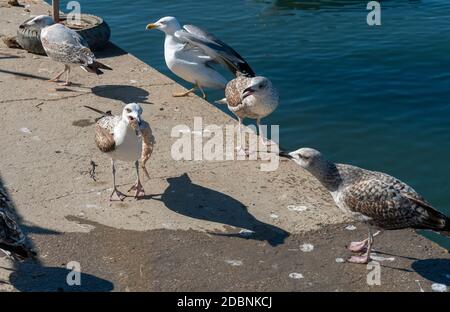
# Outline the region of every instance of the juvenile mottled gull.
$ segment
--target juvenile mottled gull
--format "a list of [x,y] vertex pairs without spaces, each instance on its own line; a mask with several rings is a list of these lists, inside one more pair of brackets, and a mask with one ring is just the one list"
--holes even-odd
[[98,75],[103,73],[100,69],[112,70],[111,68],[97,61],[94,54],[89,48],[88,43],[75,31],[61,24],[55,24],[51,16],[41,15],[34,18],[19,27],[33,27],[40,30],[40,38],[44,49],[47,55],[52,59],[65,65],[65,69],[49,81],[56,82],[66,71],[66,82],[62,85],[69,85],[70,65],[77,65],[88,72],[96,73]]
[[254,76],[254,72],[247,63],[238,53],[225,43],[203,30],[193,25],[186,25],[182,27],[175,17],[164,17],[154,23],[147,25],[146,29],[157,29],[165,33],[165,38],[164,51],[166,64],[171,71],[182,79],[194,84],[195,87],[184,93],[174,94],[174,96],[186,96],[198,89],[202,92],[203,98],[206,98],[203,88],[224,89],[228,80],[211,65],[218,64],[222,64],[234,74],[238,72],[243,73],[247,75]]
[[264,77],[247,77],[243,75],[238,75],[238,77],[230,81],[227,85],[225,91],[226,98],[217,102],[223,104],[227,104],[229,109],[237,116],[239,123],[240,145],[238,146],[238,150],[243,151],[242,145],[243,139],[242,135],[243,119],[248,118],[255,119],[258,127],[258,132],[263,142],[264,142],[262,128],[260,124],[261,119],[269,115],[277,108],[279,98],[277,90],[273,86],[270,80]]
[[22,232],[20,228],[14,219],[11,215],[10,201],[5,190],[3,188],[0,184],[0,249],[8,252],[15,257],[19,259],[24,259],[33,256],[33,253],[29,250],[25,244],[25,237]]
[[435,209],[411,187],[397,179],[384,173],[371,171],[344,164],[335,164],[329,161],[318,151],[310,148],[303,148],[291,153],[281,155],[292,159],[316,177],[331,194],[337,206],[345,213],[357,220],[369,224],[369,235],[368,239],[361,242],[353,242],[347,248],[353,252],[360,252],[367,251],[363,255],[353,256],[347,261],[355,263],[367,263],[370,259],[370,255],[374,236],[370,229],[371,225],[382,229],[391,230],[409,228],[431,230],[439,232],[447,236],[450,236],[450,219]]
[[[130,103],[125,106],[121,116],[114,116],[109,113],[103,113],[104,116],[97,121],[95,129],[95,141],[99,149],[111,157],[113,180],[113,190],[110,196],[110,200],[122,200],[127,196],[117,189],[115,178],[116,169],[115,168],[115,161],[118,160],[129,162],[134,162],[137,175],[137,180],[135,184],[129,191],[135,190],[135,198],[138,198],[141,194],[145,195],[143,187],[141,183],[139,172],[139,159],[141,159],[141,166],[148,178],[148,173],[145,167],[145,162],[149,159],[153,149],[154,142],[150,126],[148,123],[141,119],[142,109],[137,103]],[[84,106],[100,113],[102,112],[87,106]]]

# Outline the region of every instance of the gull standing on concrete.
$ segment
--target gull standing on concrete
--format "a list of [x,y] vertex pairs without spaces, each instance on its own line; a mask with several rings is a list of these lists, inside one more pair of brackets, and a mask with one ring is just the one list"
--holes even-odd
[[150,125],[141,119],[142,109],[137,103],[130,103],[125,106],[121,116],[114,116],[109,113],[104,113],[94,108],[87,106],[86,107],[105,115],[97,121],[95,131],[95,142],[100,150],[110,156],[111,160],[113,180],[113,190],[110,196],[110,200],[118,200],[123,201],[126,195],[121,192],[117,189],[115,177],[116,172],[115,165],[115,161],[119,160],[127,162],[134,162],[137,175],[137,181],[129,191],[134,190],[136,200],[141,194],[145,195],[143,187],[141,183],[139,171],[139,160],[141,157],[141,166],[148,178],[148,173],[145,168],[145,163],[150,157],[154,143]]
[[211,34],[193,25],[184,25],[183,28],[175,17],[164,17],[154,23],[147,25],[146,29],[157,29],[165,33],[165,39],[164,50],[166,65],[174,74],[187,81],[195,85],[193,88],[186,92],[178,94],[174,94],[175,97],[186,96],[198,89],[202,92],[203,98],[207,99],[203,88],[224,89],[228,80],[213,67],[214,64],[221,64],[230,70],[233,74],[240,73],[247,75],[254,76],[254,72],[243,58],[234,50],[229,46]]
[[292,159],[316,177],[331,194],[336,204],[342,211],[356,220],[369,224],[369,237],[361,242],[353,242],[347,247],[350,251],[358,253],[366,252],[357,256],[353,256],[347,261],[355,263],[369,263],[374,236],[371,231],[370,226],[374,226],[382,229],[391,230],[410,228],[417,229],[432,230],[450,237],[450,218],[441,213],[434,208],[411,187],[397,179],[385,173],[371,171],[345,164],[335,164],[327,160],[319,151],[308,148],[303,148],[288,154],[279,155]]
[[50,16],[43,15],[39,15],[28,22],[21,25],[20,28],[33,27],[40,30],[40,38],[44,49],[46,53],[51,59],[64,64],[64,70],[59,73],[48,81],[56,82],[66,72],[66,80],[62,85],[70,85],[69,77],[70,73],[70,66],[77,65],[86,71],[99,75],[103,73],[100,69],[112,70],[111,68],[97,61],[94,54],[90,49],[86,40],[73,30],[59,23],[55,24],[53,20]]
[[242,75],[238,75],[238,77],[228,82],[225,91],[226,98],[216,103],[227,104],[230,111],[238,117],[239,125],[240,144],[238,147],[239,152],[243,150],[242,144],[243,140],[243,119],[248,118],[255,119],[258,127],[258,133],[261,137],[261,141],[265,144],[263,131],[260,123],[261,119],[272,113],[277,108],[279,101],[278,91],[274,88],[270,80],[264,77],[249,77]]
[[25,237],[17,223],[11,215],[10,201],[5,190],[3,188],[0,184],[0,249],[9,253],[14,257],[20,259],[30,258],[34,254],[25,246]]

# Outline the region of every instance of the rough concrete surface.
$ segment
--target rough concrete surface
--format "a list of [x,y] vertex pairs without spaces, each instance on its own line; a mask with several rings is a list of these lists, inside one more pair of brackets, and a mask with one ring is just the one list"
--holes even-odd
[[[194,117],[203,117],[203,124],[236,125],[235,121],[213,105],[197,97],[174,98],[170,95],[183,87],[112,44],[96,55],[115,70],[96,77],[76,68],[72,70],[73,86],[63,87],[45,81],[63,67],[44,56],[33,55],[18,49],[9,49],[0,41],[0,182],[6,186],[14,204],[15,211],[31,243],[39,254],[38,261],[14,264],[5,258],[0,259],[0,289],[7,290],[227,290],[326,290],[333,291],[356,290],[398,290],[411,291],[428,290],[433,282],[449,283],[444,270],[450,270],[448,253],[431,242],[409,231],[386,233],[376,241],[376,250],[394,254],[395,261],[383,260],[382,286],[373,287],[365,282],[368,269],[364,266],[336,263],[335,258],[345,256],[344,246],[348,241],[365,235],[363,226],[357,225],[358,231],[345,231],[346,222],[323,187],[307,173],[291,162],[281,161],[278,171],[262,172],[259,167],[265,161],[174,161],[171,156],[171,147],[176,139],[171,137],[172,128],[183,123],[192,128]],[[152,178],[143,185],[148,196],[138,201],[128,197],[123,203],[110,203],[111,173],[109,158],[98,151],[93,141],[95,113],[82,106],[87,105],[120,114],[123,103],[139,102],[144,110],[143,117],[151,124],[156,141],[154,152],[147,166]],[[13,35],[20,23],[31,15],[46,13],[50,7],[40,1],[20,1],[25,7],[9,7],[0,0],[0,35]],[[66,274],[65,263],[79,260],[86,284],[80,288],[70,288],[65,283]],[[134,182],[135,172],[132,164],[119,163],[117,177],[122,191],[126,191]],[[315,245],[313,252],[302,252],[298,247],[305,242]],[[90,175],[91,161],[97,163],[95,182]],[[288,274],[297,272],[303,274],[304,279],[292,279]],[[239,233],[242,229],[256,232],[247,237]]]

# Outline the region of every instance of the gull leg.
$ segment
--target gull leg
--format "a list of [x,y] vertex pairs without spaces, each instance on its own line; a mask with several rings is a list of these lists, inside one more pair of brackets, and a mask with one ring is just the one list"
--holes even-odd
[[137,199],[140,196],[141,192],[143,196],[145,196],[145,192],[142,185],[140,181],[139,168],[139,161],[136,161],[135,164],[137,176],[137,180],[135,184],[135,185],[132,186],[128,192],[133,191],[134,189],[135,193],[134,197]]
[[69,86],[71,84],[69,80],[70,75],[70,71],[71,69],[69,65],[65,65],[66,67],[66,78],[65,82],[60,84],[62,86]]
[[367,264],[370,260],[372,245],[373,247],[374,235],[373,236],[372,233],[371,229],[369,227],[369,232],[367,242],[367,250],[363,255],[355,256],[350,257],[347,261],[351,263],[363,264]]
[[67,71],[68,65],[65,65],[65,66],[64,70],[59,73],[54,77],[48,80],[50,82],[57,82],[62,75]]
[[243,119],[240,117],[238,117],[239,127],[239,143],[237,147],[236,148],[238,154],[245,155],[246,153],[244,148],[243,147],[243,143],[245,139],[245,137],[243,134]]
[[258,133],[260,140],[261,144],[266,146],[270,145],[271,142],[264,137],[264,135],[262,127],[260,123],[260,120],[262,119],[257,119],[256,121],[258,129]]
[[116,186],[115,175],[116,171],[115,167],[115,163],[113,159],[111,159],[112,170],[113,178],[113,190],[110,196],[110,201],[115,201],[120,200],[118,201],[123,201],[126,196],[126,195],[122,193],[118,190]]
[[66,68],[66,78],[65,82],[60,84],[62,86],[69,86],[71,84],[69,80],[70,74],[70,70],[71,70],[70,66],[66,65],[65,64]]
[[198,84],[196,84],[196,87],[201,91],[203,99],[206,100],[207,100],[207,96],[204,91],[202,87]]

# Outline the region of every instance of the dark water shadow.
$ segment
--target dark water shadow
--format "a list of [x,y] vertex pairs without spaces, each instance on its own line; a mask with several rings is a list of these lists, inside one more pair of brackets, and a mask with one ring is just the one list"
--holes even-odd
[[94,94],[98,96],[106,98],[120,101],[126,104],[134,102],[136,103],[153,104],[147,100],[148,96],[149,96],[149,92],[141,88],[133,86],[123,85],[99,85],[101,86],[96,86],[91,89]]
[[[275,246],[283,244],[289,233],[280,228],[260,221],[248,212],[247,207],[239,201],[221,192],[192,183],[187,173],[180,176],[167,179],[169,186],[161,196],[161,199],[168,208],[175,212],[192,218],[199,219],[254,231],[255,233],[251,235],[245,236],[245,238],[262,241],[267,241],[270,245]],[[238,233],[209,233],[215,235],[235,237],[244,237]]]
[[[31,259],[22,261],[14,261],[13,265],[13,269],[7,269],[13,271],[10,276],[8,281],[2,281],[3,284],[10,284],[20,291],[110,291],[114,288],[112,283],[106,280],[87,274],[81,273],[81,286],[69,286],[66,281],[67,275],[70,271],[64,268],[50,267],[45,267],[41,262],[39,258],[39,253]],[[29,233],[44,235],[59,235],[59,232],[33,225],[25,225],[21,216],[18,212],[4,183],[0,174],[0,190],[9,200],[7,210],[13,215],[15,220],[21,229],[26,238],[26,246],[34,252],[35,248],[33,241],[28,236]],[[0,251],[0,257],[2,257],[2,251]]]
[[107,280],[99,278],[90,274],[80,273],[80,286],[76,285],[70,286],[67,282],[67,277],[71,270],[58,267],[45,267],[31,262],[21,263],[20,270],[16,271],[11,274],[10,279],[15,288],[21,291],[32,292],[38,291],[51,292],[59,291],[70,292],[86,292],[99,291],[106,292],[114,290],[114,284]]
[[435,283],[439,283],[450,287],[450,278],[447,276],[450,275],[450,259],[427,259],[425,260],[420,260],[413,262],[411,266],[414,271],[426,279]]

